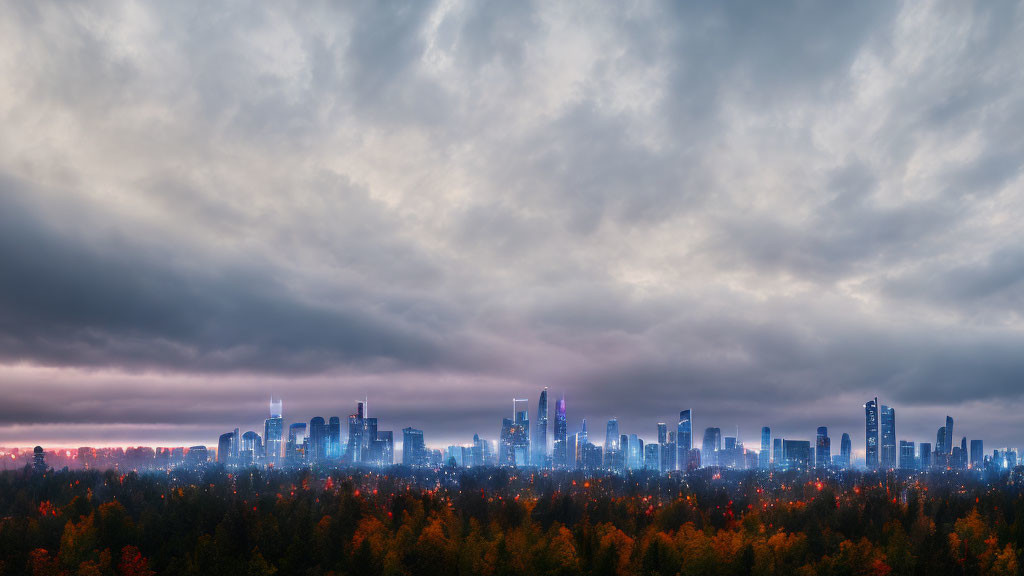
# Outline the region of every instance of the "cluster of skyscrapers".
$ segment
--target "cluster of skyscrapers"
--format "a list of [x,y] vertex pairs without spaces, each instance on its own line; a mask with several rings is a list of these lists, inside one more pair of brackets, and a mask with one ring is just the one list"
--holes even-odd
[[[701,468],[754,469],[843,469],[861,467],[872,470],[976,469],[1014,467],[1018,456],[1015,450],[997,450],[986,456],[981,439],[968,442],[965,436],[957,445],[953,440],[953,419],[947,415],[945,425],[938,429],[935,443],[897,440],[895,410],[874,398],[865,403],[865,448],[863,461],[854,461],[850,434],[842,434],[835,454],[827,426],[817,428],[814,440],[773,437],[770,426],[761,429],[759,450],[747,449],[738,435],[724,437],[719,427],[705,427],[699,447],[694,445],[692,411],[683,409],[673,427],[663,421],[656,424],[657,442],[646,442],[636,434],[624,434],[616,417],[607,422],[602,445],[591,441],[586,419],[581,419],[578,430],[570,435],[564,396],[554,402],[554,420],[549,429],[549,399],[547,387],[540,394],[535,418],[531,423],[528,399],[513,398],[511,417],[503,419],[496,445],[474,434],[472,444],[448,446],[444,451],[427,448],[422,430],[409,427],[402,430],[402,464],[414,467],[471,466],[500,466],[621,472],[630,470],[689,471]],[[228,465],[298,466],[320,464],[387,466],[394,463],[393,432],[378,430],[377,419],[368,416],[366,400],[357,403],[356,412],[349,416],[347,434],[343,437],[340,417],[315,417],[306,422],[291,423],[285,430],[281,401],[272,401],[262,437],[253,430],[240,435],[238,428],[220,436],[215,460]]]
[[308,425],[303,421],[288,425],[286,437],[283,416],[283,401],[270,399],[270,416],[266,419],[262,438],[256,431],[248,431],[240,435],[237,428],[220,436],[216,456],[217,462],[235,466],[264,465],[277,466],[337,463],[342,464],[363,464],[373,466],[387,466],[394,463],[394,444],[392,431],[378,430],[377,419],[367,416],[368,402],[364,400],[357,403],[356,412],[348,417],[347,442],[342,442],[341,418],[334,416],[327,420],[318,416],[311,419]]

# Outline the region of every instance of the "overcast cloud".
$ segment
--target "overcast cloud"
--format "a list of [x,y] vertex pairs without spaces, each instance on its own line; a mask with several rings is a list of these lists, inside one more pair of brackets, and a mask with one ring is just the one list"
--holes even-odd
[[469,441],[474,431],[494,439],[514,396],[535,399],[542,386],[567,397],[571,431],[584,416],[600,437],[607,417],[618,416],[625,431],[652,438],[657,421],[673,422],[682,408],[693,408],[696,428],[737,426],[750,444],[763,424],[788,437],[809,438],[821,424],[863,446],[863,402],[873,396],[896,408],[898,438],[930,442],[947,413],[957,419],[957,435],[986,439],[986,448],[1022,445],[1024,390],[1024,12],[1018,2],[725,3],[715,4],[555,2],[149,3],[5,2],[0,14],[0,444],[208,443],[233,426],[260,429],[269,394],[284,395],[286,420],[348,414],[365,394],[382,428],[423,427],[430,445]]

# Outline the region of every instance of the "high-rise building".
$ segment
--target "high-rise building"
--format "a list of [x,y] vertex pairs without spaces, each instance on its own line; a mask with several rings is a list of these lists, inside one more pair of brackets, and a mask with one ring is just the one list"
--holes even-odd
[[649,443],[644,446],[643,468],[649,470],[660,470],[661,466],[660,455],[661,455],[660,444]]
[[899,443],[899,462],[898,466],[900,469],[909,470],[915,469],[919,466],[915,459],[915,443],[911,441],[905,441],[901,440]]
[[619,428],[619,423],[617,419],[613,417],[608,422],[606,426],[606,435],[604,448],[606,453],[609,451],[615,451],[620,449],[619,442],[620,431]]
[[767,426],[763,426],[761,432],[761,440],[760,451],[758,455],[759,459],[758,466],[762,469],[767,469],[770,467],[771,457],[771,429]]
[[817,428],[815,448],[815,466],[819,468],[824,468],[831,465],[831,448],[830,439],[828,435],[827,427],[822,426]]
[[349,463],[358,463],[363,461],[364,449],[369,440],[365,436],[365,406],[364,402],[357,402],[357,412],[349,415],[349,422],[348,441],[345,453],[345,460]]
[[956,464],[958,468],[962,469],[966,469],[968,466],[968,458],[967,441],[966,437],[962,437],[960,448],[960,453],[959,458]]
[[919,446],[918,468],[921,470],[926,470],[930,468],[932,464],[932,444],[923,441]]
[[704,466],[718,466],[718,453],[721,448],[721,432],[720,428],[710,427],[705,430],[703,439],[701,452],[702,462]]
[[522,467],[530,464],[529,453],[529,422],[527,410],[516,411],[516,403],[521,401],[513,399],[513,419],[503,418],[500,440],[500,446],[499,465]]
[[692,433],[691,410],[687,409],[680,412],[679,419],[677,426],[676,443],[677,454],[676,461],[676,465],[679,470],[685,471],[689,469],[688,465],[687,458],[692,448]]
[[660,422],[657,425],[657,431],[658,441],[659,445],[663,445],[668,442],[668,432],[666,423]]
[[783,438],[773,438],[773,466],[777,468],[785,468],[786,466],[783,449]]
[[673,471],[677,469],[676,463],[677,451],[675,439],[675,431],[668,433],[668,442],[661,445],[661,471],[666,472]]
[[293,465],[301,463],[305,460],[307,423],[301,422],[299,423],[292,423],[288,428],[288,435],[286,447],[286,460]]
[[628,445],[626,451],[626,467],[631,470],[635,469],[639,469],[643,467],[644,452],[643,451],[643,443],[636,434],[630,434],[628,438]]
[[383,467],[392,465],[394,462],[394,454],[393,431],[375,430],[374,437],[369,449],[370,456],[369,461],[374,465]]
[[945,430],[945,426],[938,428],[936,435],[935,450],[935,455],[942,455],[947,453],[949,449],[945,444],[945,439],[946,435]]
[[309,426],[309,439],[310,451],[306,458],[310,461],[314,463],[326,460],[328,439],[327,426],[323,417],[318,416],[311,418]]
[[970,465],[972,469],[979,469],[983,466],[984,458],[984,454],[983,441],[979,439],[973,439],[970,444]]
[[424,466],[426,463],[426,458],[423,431],[411,427],[403,428],[403,445],[402,464],[408,466]]
[[241,449],[239,455],[239,463],[246,466],[251,465],[263,459],[263,445],[261,437],[254,431],[248,431],[241,436]]
[[331,460],[336,460],[340,458],[342,454],[341,441],[341,432],[340,417],[334,416],[329,419],[327,427],[327,458]]
[[266,460],[269,465],[276,466],[280,463],[282,448],[283,426],[284,428],[282,413],[283,401],[280,399],[275,403],[271,397],[270,404],[270,416],[265,422],[265,432],[264,436],[265,444]]
[[895,426],[895,412],[893,408],[882,405],[880,413],[881,437],[881,447],[880,454],[882,467],[888,469],[895,469],[897,466],[897,450]]
[[567,427],[565,399],[563,395],[556,403],[556,412],[553,432],[554,436],[553,453],[553,464],[555,468],[564,468],[568,467],[568,448]]
[[852,461],[852,443],[850,435],[847,433],[843,433],[841,439],[840,453],[841,461],[840,466],[845,469],[850,468]]
[[949,454],[952,451],[953,441],[954,423],[953,418],[947,415],[946,418],[944,430],[945,431],[943,444],[945,453]]
[[546,386],[541,392],[538,404],[537,421],[535,429],[535,435],[531,444],[531,449],[534,465],[540,467],[546,466],[548,457],[547,449],[548,415],[548,389]]
[[866,448],[865,453],[866,457],[865,462],[868,469],[877,469],[879,465],[879,415],[877,397],[865,403],[866,431]]
[[235,464],[237,460],[238,445],[239,439],[238,430],[237,428],[232,432],[225,433],[219,436],[217,455],[217,464]]
[[791,440],[783,440],[783,447],[784,459],[788,469],[806,470],[810,467],[811,453],[811,446],[809,441]]

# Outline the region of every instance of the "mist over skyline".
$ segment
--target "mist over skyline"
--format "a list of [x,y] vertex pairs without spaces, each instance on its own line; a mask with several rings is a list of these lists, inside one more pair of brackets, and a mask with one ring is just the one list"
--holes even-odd
[[44,1],[0,5],[0,445],[208,445],[229,428],[260,430],[270,395],[283,397],[286,422],[349,414],[365,395],[382,429],[422,428],[430,446],[469,442],[475,432],[493,441],[514,397],[529,398],[532,417],[541,388],[567,398],[570,431],[585,417],[596,437],[613,415],[625,432],[653,438],[657,421],[673,423],[682,409],[693,409],[695,435],[709,425],[739,431],[752,447],[763,424],[779,437],[810,439],[819,425],[864,447],[864,402],[873,397],[895,409],[898,439],[931,441],[947,413],[956,420],[956,437],[984,438],[986,447],[1020,446],[1024,437],[1024,137],[1024,12],[1019,3],[874,2],[824,5],[744,3],[716,5],[461,2],[272,4],[175,2],[66,4]]

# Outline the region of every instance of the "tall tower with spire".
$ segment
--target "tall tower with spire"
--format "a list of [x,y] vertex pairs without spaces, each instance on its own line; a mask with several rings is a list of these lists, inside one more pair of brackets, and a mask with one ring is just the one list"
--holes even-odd
[[265,447],[267,464],[275,466],[279,465],[282,451],[283,421],[283,400],[279,397],[276,403],[271,395],[269,406],[270,417],[265,422]]

